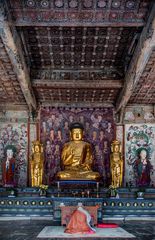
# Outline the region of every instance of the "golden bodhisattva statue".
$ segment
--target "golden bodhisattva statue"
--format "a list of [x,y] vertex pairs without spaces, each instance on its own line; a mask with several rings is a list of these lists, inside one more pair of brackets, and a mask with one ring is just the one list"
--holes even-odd
[[83,126],[79,123],[73,123],[70,128],[70,133],[71,141],[65,144],[62,150],[62,152],[61,159],[64,170],[57,173],[57,178],[61,180],[99,180],[100,176],[98,172],[94,172],[92,169],[93,162],[93,158],[91,146],[89,143],[83,141]]
[[111,151],[110,160],[110,164],[112,180],[111,185],[115,188],[121,187],[122,183],[123,175],[123,159],[122,159],[120,143],[118,140],[114,140],[111,145]]
[[37,140],[32,142],[32,154],[30,162],[31,174],[31,186],[34,187],[40,187],[38,186],[42,185],[43,173],[43,145]]

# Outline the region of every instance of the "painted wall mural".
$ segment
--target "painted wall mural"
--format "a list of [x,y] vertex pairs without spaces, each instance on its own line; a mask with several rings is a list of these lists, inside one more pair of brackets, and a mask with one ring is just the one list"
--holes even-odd
[[143,187],[151,186],[155,186],[155,124],[126,124],[125,127],[125,151],[126,155],[125,164],[125,179],[126,185],[132,186]]
[[[11,122],[1,122],[0,127],[0,160],[1,166],[3,165],[3,161],[5,161],[6,156],[5,149],[8,145],[12,145],[15,146],[16,150],[15,159],[15,185],[18,186],[27,186],[27,163],[28,155],[27,157],[28,152],[28,148],[27,125],[27,120],[22,122],[21,121]],[[1,170],[0,177],[1,183],[2,181],[2,167]]]
[[111,142],[114,138],[115,128],[113,116],[113,108],[97,108],[93,109],[83,108],[59,108],[45,107],[41,109],[40,116],[40,137],[41,141],[44,145],[45,153],[45,177],[44,181],[48,184],[52,182],[56,174],[60,169],[61,153],[64,143],[69,141],[69,127],[72,122],[81,122],[84,126],[84,140],[89,142],[92,146],[94,157],[94,171],[99,171],[105,184],[106,185],[110,184],[110,170],[109,166],[110,146]]
[[117,125],[116,128],[116,138],[119,142],[120,141],[122,147],[123,149],[124,132],[123,125]]

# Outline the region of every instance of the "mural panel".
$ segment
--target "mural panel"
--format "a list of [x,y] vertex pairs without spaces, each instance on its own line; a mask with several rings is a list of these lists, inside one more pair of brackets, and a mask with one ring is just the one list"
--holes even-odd
[[41,109],[40,117],[41,121],[40,126],[41,131],[40,135],[41,141],[44,145],[45,153],[45,177],[44,181],[49,184],[53,181],[56,173],[60,170],[61,150],[64,143],[69,141],[69,127],[72,122],[81,122],[84,127],[84,141],[88,141],[92,145],[94,158],[94,171],[98,171],[102,177],[105,184],[106,185],[110,184],[110,170],[109,166],[110,146],[111,142],[114,138],[115,127],[113,117],[113,108],[98,108],[94,109],[82,108],[59,108],[45,107]]
[[125,125],[125,151],[126,155],[125,164],[125,179],[126,185],[132,186],[143,187],[151,186],[155,186],[155,124],[129,124]]
[[116,138],[119,142],[120,141],[122,148],[123,146],[123,141],[124,137],[123,139],[124,132],[123,125],[117,125],[116,128]]
[[[5,149],[8,145],[12,145],[15,146],[16,150],[15,161],[15,181],[17,186],[27,186],[27,160],[28,156],[27,155],[28,151],[28,146],[27,127],[27,122],[25,121],[21,122],[17,121],[18,122],[3,122],[1,123],[0,134],[0,160],[1,166],[6,157],[5,150]],[[2,167],[1,169],[1,174],[0,178],[2,182]]]

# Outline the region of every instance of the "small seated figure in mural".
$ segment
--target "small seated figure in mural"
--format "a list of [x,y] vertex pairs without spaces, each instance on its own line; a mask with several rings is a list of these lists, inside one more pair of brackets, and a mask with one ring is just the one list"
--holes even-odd
[[77,233],[78,234],[92,234],[96,232],[96,230],[95,229],[91,227],[90,222],[91,224],[91,216],[88,211],[85,210],[82,204],[83,203],[78,203],[78,207],[77,208],[72,214],[69,222],[66,227],[65,232],[66,233],[73,234]]
[[144,187],[146,187],[150,185],[151,180],[150,175],[152,169],[153,171],[153,167],[148,159],[148,153],[147,149],[143,148],[139,148],[137,152],[138,152],[138,159],[135,161],[134,166],[135,173],[136,179],[136,184],[139,188],[139,186]]
[[65,169],[57,173],[57,178],[61,180],[75,180],[79,179],[84,180],[99,180],[100,176],[98,172],[94,172],[92,169],[93,162],[93,158],[91,146],[88,142],[83,141],[83,125],[80,123],[73,123],[72,125],[71,123],[70,131],[71,141],[70,141],[64,145],[61,156],[62,164],[64,168]]
[[31,186],[34,187],[40,187],[38,186],[42,185],[43,175],[43,166],[44,162],[43,153],[43,145],[37,140],[35,141],[33,141],[32,146],[32,154],[30,162],[31,176]]
[[15,185],[15,159],[14,155],[16,152],[16,150],[15,146],[11,145],[8,145],[5,149],[6,158],[5,159],[3,162],[2,167],[3,184],[4,187],[14,187]]
[[112,150],[110,157],[110,164],[111,174],[112,180],[111,185],[115,188],[121,187],[122,183],[123,175],[123,161],[121,153],[120,144],[121,143],[117,140],[114,140],[111,145],[111,152]]

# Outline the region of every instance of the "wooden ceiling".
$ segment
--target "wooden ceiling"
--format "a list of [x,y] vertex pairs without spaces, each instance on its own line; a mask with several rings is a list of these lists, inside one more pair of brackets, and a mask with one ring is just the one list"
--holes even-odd
[[[134,27],[128,28],[119,27],[115,28],[110,27],[106,28],[98,27],[23,27],[18,30],[20,34],[24,37],[24,42],[27,48],[28,56],[32,68],[45,68],[56,69],[60,70],[63,69],[67,70],[76,69],[80,70],[82,69],[86,69],[88,73],[91,69],[98,70],[108,68],[110,76],[114,79],[123,76],[124,63],[125,59],[130,53],[130,46],[133,41],[136,34],[138,35],[138,29]],[[80,77],[85,79],[84,71]],[[106,71],[103,77],[107,78]]]
[[0,2],[0,51],[0,99],[1,105],[12,104],[27,105],[30,109],[35,108],[41,104],[94,104],[94,106],[98,104],[115,106],[118,111],[129,103],[132,104],[155,104],[155,43],[154,39],[155,31],[155,5],[154,1],[148,0],[5,0]]
[[134,103],[143,104],[147,103],[148,104],[155,104],[155,48],[154,48],[150,57],[146,65],[145,69],[142,74],[139,81],[136,85],[130,98],[129,103]]
[[20,84],[17,79],[17,77],[13,70],[13,68],[10,60],[5,48],[5,46],[1,38],[0,40],[0,102],[2,103],[6,103],[10,102],[18,104],[19,102],[22,104],[26,104],[25,99],[22,92]]

